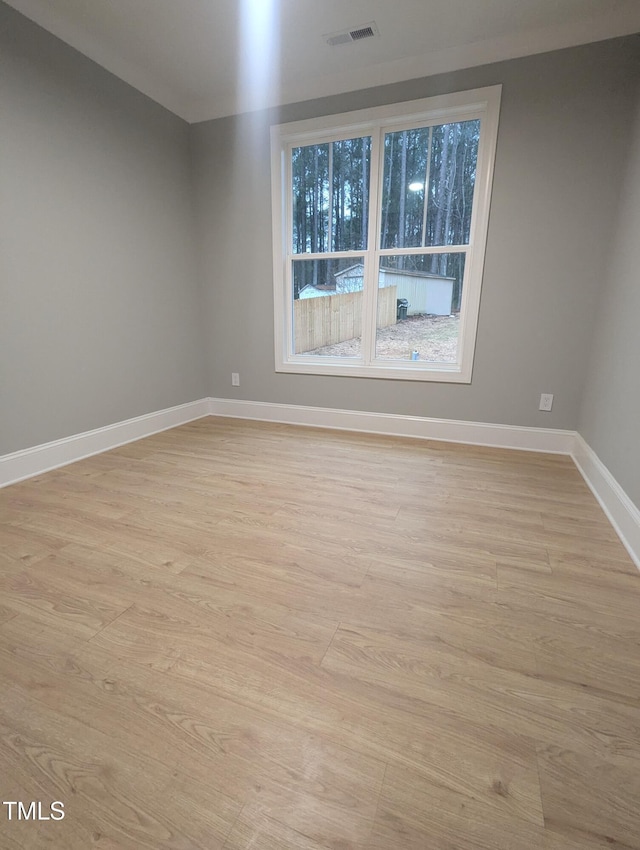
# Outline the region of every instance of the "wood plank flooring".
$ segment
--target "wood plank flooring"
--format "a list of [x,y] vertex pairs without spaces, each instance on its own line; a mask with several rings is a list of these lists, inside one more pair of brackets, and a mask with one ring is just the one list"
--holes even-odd
[[0,490],[0,800],[65,804],[61,821],[9,820],[6,805],[0,811],[0,847],[119,850],[561,850],[640,850],[640,576],[569,458],[219,419],[205,419]]

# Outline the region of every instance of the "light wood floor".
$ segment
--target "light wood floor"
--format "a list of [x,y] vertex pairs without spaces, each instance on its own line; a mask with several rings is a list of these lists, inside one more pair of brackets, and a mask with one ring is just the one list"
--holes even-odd
[[640,575],[568,458],[207,418],[0,491],[0,800],[64,802],[64,821],[8,822],[5,806],[0,812],[1,848],[235,850],[584,850],[640,847]]

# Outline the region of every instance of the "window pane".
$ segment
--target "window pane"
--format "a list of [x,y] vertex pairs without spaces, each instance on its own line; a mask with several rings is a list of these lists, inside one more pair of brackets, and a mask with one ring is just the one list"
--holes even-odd
[[364,279],[364,257],[346,259],[293,260],[293,331],[294,353],[321,356],[348,357],[359,357],[361,351],[363,283]]
[[382,257],[378,274],[379,285],[377,311],[376,358],[386,360],[416,360],[440,363],[457,363],[460,306],[466,254],[459,253],[388,256]]
[[362,250],[367,248],[367,233],[371,139],[367,136],[330,143],[292,148],[293,227],[293,253],[317,253]]
[[440,125],[429,128],[419,128],[385,134],[381,237],[381,248],[393,248],[468,244],[469,238],[480,129],[480,120],[474,120]]

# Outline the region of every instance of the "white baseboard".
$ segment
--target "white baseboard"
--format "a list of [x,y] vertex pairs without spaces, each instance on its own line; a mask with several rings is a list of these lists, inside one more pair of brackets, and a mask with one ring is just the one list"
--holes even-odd
[[636,566],[640,569],[640,512],[614,477],[581,435],[577,434],[572,457],[583,477],[595,496]]
[[212,398],[209,403],[211,415],[327,428],[406,437],[551,453],[572,454],[576,431],[537,428],[398,415],[239,400]]
[[640,569],[640,512],[607,468],[579,434],[575,431],[526,427],[293,405],[217,398],[204,398],[197,401],[155,412],[6,455],[0,457],[0,488],[197,419],[210,415],[441,441],[538,452],[566,454],[571,456],[635,563]]
[[204,399],[162,410],[9,454],[0,457],[0,488],[88,457],[117,447],[205,416],[209,415],[209,399]]
[[0,456],[0,488],[208,415],[220,416],[389,435],[534,451],[569,454],[573,451],[575,432],[388,414],[227,399],[204,398],[197,401],[158,411],[9,454]]

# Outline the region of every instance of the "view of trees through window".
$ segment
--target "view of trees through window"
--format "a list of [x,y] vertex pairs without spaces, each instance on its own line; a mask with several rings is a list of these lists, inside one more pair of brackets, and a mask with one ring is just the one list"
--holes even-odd
[[[354,251],[366,249],[368,228],[371,136],[294,148],[292,152],[293,214],[293,250],[294,254]],[[318,279],[318,264],[304,266],[305,271],[297,270],[295,276],[295,298],[304,285],[332,285],[336,264],[329,261],[326,266],[326,276]]]
[[[384,162],[379,213],[381,249],[424,248],[468,244],[469,239],[480,129],[480,120],[473,120],[389,132],[384,135]],[[367,251],[370,188],[371,136],[292,148],[293,255]],[[457,311],[460,306],[464,253],[424,253],[418,263],[425,273],[451,278],[455,281],[452,308]],[[305,286],[321,287],[326,291],[335,289],[338,264],[330,258],[320,263],[294,261],[294,300]],[[402,270],[406,261],[402,255],[394,257],[393,266]],[[382,254],[380,268],[391,267]]]
[[[480,128],[480,121],[474,120],[385,134],[385,148],[380,245],[382,249],[466,245],[469,241]],[[420,264],[424,272],[455,279],[452,310],[457,311],[460,306],[464,253],[432,253],[421,256]],[[405,260],[399,255],[396,266],[402,270]],[[382,266],[388,265],[383,258]]]
[[[360,354],[363,297],[337,299],[334,303],[295,305],[296,301],[363,292],[367,263],[375,262],[377,281],[376,359],[422,359],[456,363],[458,330],[467,246],[469,242],[481,123],[478,119],[388,131],[381,136],[380,173],[371,175],[372,135],[291,147],[291,232],[292,294],[294,305],[294,353],[352,357]],[[438,334],[447,336],[445,347],[429,346],[426,337],[434,331],[434,323],[416,321],[435,316],[450,319],[437,325]],[[408,326],[398,328],[401,322],[411,322],[412,334],[407,340]],[[400,336],[403,340],[398,348],[388,340]],[[378,197],[377,209],[371,210],[371,197]],[[338,329],[340,310],[347,316]],[[317,324],[327,325],[326,331],[318,331]],[[351,342],[344,337],[348,326]],[[378,233],[370,233],[374,221]],[[373,192],[372,181],[379,181]]]
[[345,375],[416,381],[471,382],[488,227],[488,217],[498,129],[501,89],[500,85],[279,124],[271,127],[275,351],[276,371],[304,374]]

